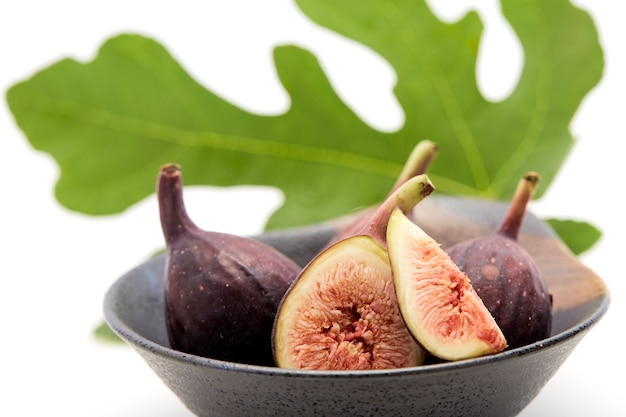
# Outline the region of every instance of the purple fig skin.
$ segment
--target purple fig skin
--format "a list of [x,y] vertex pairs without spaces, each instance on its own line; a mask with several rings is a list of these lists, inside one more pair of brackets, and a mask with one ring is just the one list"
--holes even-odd
[[515,348],[539,341],[550,336],[552,324],[552,299],[540,270],[530,254],[517,243],[518,232],[522,222],[527,204],[534,192],[538,179],[536,173],[529,173],[522,179],[500,228],[493,234],[472,240],[459,243],[447,249],[448,254],[461,270],[467,274],[473,287],[497,322],[509,344],[509,348]]
[[490,236],[459,244],[447,250],[450,257],[469,278],[473,287],[496,321],[504,334],[510,348],[520,347],[549,337],[552,323],[551,300],[548,289],[536,264],[529,254],[511,238],[496,233]]
[[301,270],[297,264],[276,250],[258,241],[233,235],[202,230],[194,224],[187,214],[183,200],[181,171],[177,165],[169,164],[161,168],[157,186],[157,192],[162,227],[166,243],[166,259],[164,289],[165,316],[170,345],[174,349],[201,356],[242,363],[274,366],[271,342],[271,335],[275,315],[282,297]]

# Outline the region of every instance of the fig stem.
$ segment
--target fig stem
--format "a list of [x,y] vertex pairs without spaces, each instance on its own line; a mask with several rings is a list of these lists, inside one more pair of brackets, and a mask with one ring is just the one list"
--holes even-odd
[[439,150],[438,145],[434,142],[426,139],[419,142],[413,149],[407,160],[392,189],[391,192],[395,191],[403,184],[411,178],[418,175],[426,173],[430,165],[437,155]]
[[511,203],[503,221],[500,226],[497,232],[498,233],[511,239],[517,241],[518,233],[525,215],[528,203],[532,198],[537,188],[539,180],[539,175],[531,171],[524,175],[519,181]]
[[384,248],[387,248],[386,239],[386,231],[388,222],[392,212],[396,207],[406,214],[414,208],[419,202],[432,193],[435,189],[427,174],[421,174],[410,178],[401,185],[397,190],[393,191],[377,209],[359,234],[365,234],[370,236]]
[[[401,172],[397,178],[395,183],[387,195],[388,197],[395,191],[411,178],[426,173],[430,165],[438,153],[439,149],[437,144],[429,140],[422,140],[416,144],[406,161]],[[345,226],[327,243],[326,247],[328,247],[362,230],[381,203],[380,204],[369,207],[358,214],[349,224]]]
[[172,242],[176,240],[183,234],[188,231],[196,228],[195,224],[190,218],[186,210],[183,198],[182,181],[182,176],[180,166],[171,163],[161,166],[157,186],[157,197],[160,210],[160,218],[165,238],[167,242]]

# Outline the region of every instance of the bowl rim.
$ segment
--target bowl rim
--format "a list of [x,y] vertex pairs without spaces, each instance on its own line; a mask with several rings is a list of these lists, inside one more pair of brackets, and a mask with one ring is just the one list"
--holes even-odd
[[146,349],[159,356],[199,366],[250,374],[251,373],[270,376],[336,378],[358,378],[396,376],[401,376],[409,374],[425,374],[444,371],[453,371],[530,354],[544,348],[558,344],[592,328],[604,315],[608,309],[610,302],[610,293],[602,281],[605,290],[592,302],[597,305],[594,310],[576,325],[540,341],[513,349],[508,349],[499,353],[475,358],[410,367],[390,369],[372,370],[309,370],[291,369],[233,362],[195,355],[176,350],[158,343],[141,335],[125,323],[115,311],[116,299],[122,285],[131,275],[136,274],[141,267],[152,262],[148,261],[123,275],[106,292],[103,303],[103,309],[105,320],[111,329],[116,333],[126,342],[137,348]]

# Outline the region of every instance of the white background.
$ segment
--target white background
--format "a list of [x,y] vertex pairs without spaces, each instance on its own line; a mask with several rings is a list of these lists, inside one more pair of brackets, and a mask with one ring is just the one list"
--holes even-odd
[[[124,345],[106,345],[92,339],[92,329],[100,323],[102,297],[113,281],[163,245],[154,197],[118,216],[93,218],[62,209],[52,195],[59,169],[51,158],[33,150],[15,124],[3,98],[0,107],[0,154],[3,164],[0,197],[0,361],[1,395],[0,416],[64,415],[68,416],[190,416],[189,412],[149,369],[136,353]],[[391,131],[401,125],[403,117],[390,92],[394,77],[390,67],[366,49],[315,26],[288,0],[260,1],[196,2],[188,1],[40,1],[3,2],[0,8],[0,86],[3,90],[65,56],[89,61],[104,40],[121,32],[137,32],[160,40],[198,81],[250,111],[273,115],[288,108],[288,98],[277,80],[271,58],[271,48],[278,43],[295,43],[315,51],[339,93],[374,127]],[[589,220],[604,231],[603,241],[581,259],[606,281],[613,295],[609,312],[585,338],[523,416],[626,416],[623,397],[625,292],[623,200],[626,80],[624,2],[612,0],[579,0],[574,3],[590,12],[598,26],[607,64],[601,84],[588,95],[570,127],[578,143],[547,195],[530,207],[535,214]],[[282,202],[279,191],[257,188],[219,190],[204,187],[188,191],[190,213],[203,228],[250,235],[261,231],[269,213]],[[488,27],[479,65],[479,85],[489,97],[501,97],[513,88],[521,60],[516,42],[496,10],[497,1],[479,2]],[[431,0],[448,19],[471,2]],[[243,201],[242,196],[250,197],[254,191],[253,205]]]

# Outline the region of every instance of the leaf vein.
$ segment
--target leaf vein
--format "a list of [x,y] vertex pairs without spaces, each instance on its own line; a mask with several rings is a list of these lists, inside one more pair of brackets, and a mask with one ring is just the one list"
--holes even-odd
[[206,131],[190,131],[159,123],[119,114],[106,110],[89,107],[76,103],[49,97],[38,96],[37,107],[44,107],[47,112],[61,112],[65,117],[69,116],[83,123],[100,126],[109,129],[173,144],[179,146],[210,148],[225,151],[239,152],[281,159],[289,159],[356,170],[371,174],[394,178],[402,168],[402,164],[373,157],[335,149],[277,141],[247,136]]

